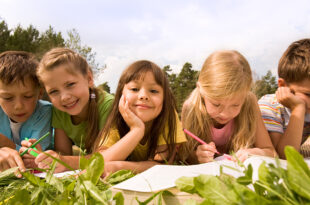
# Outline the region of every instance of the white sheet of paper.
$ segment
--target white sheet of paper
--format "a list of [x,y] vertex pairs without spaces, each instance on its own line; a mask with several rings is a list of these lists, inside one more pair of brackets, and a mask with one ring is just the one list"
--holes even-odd
[[[154,192],[165,189],[170,188],[175,186],[175,180],[183,176],[192,177],[202,174],[219,175],[220,173],[220,165],[225,165],[231,167],[235,169],[241,169],[235,162],[224,160],[223,161],[219,161],[202,164],[196,165],[185,166],[169,165],[157,165],[121,183],[114,186],[113,188],[122,189],[141,192]],[[241,170],[239,172],[229,168],[223,167],[223,172],[231,175],[237,177],[242,175]]]
[[[226,160],[220,160],[224,158],[219,158],[212,162],[196,165],[183,166],[171,165],[157,165],[127,180],[114,186],[113,188],[141,192],[155,192],[161,190],[167,189],[175,186],[175,180],[183,176],[192,177],[197,176],[201,174],[214,175],[220,175],[220,166],[223,165],[223,172],[232,176],[236,177],[243,176],[242,169],[238,164],[232,161]],[[264,161],[268,164],[271,163],[276,164],[275,159],[270,157],[256,156],[252,156],[246,160],[245,159],[244,165],[247,167],[250,163],[253,168],[253,180],[258,180],[258,169],[261,163]],[[284,168],[286,168],[287,162],[286,160],[280,160],[280,165]],[[234,168],[234,169],[226,168],[226,166]],[[233,170],[235,169],[239,170],[240,171]]]
[[[80,171],[81,170],[76,170],[72,171],[68,171],[59,173],[54,173],[53,176],[59,178],[65,177],[78,174]],[[41,172],[43,173],[35,173],[34,175],[41,178],[45,178],[46,176],[46,172]]]

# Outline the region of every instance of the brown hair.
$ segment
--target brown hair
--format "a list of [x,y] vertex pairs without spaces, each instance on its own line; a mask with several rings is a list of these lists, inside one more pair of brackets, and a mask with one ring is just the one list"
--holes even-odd
[[279,78],[283,78],[287,83],[297,82],[301,82],[305,79],[309,79],[310,81],[310,39],[302,39],[292,43],[287,49],[282,56],[279,62],[278,68],[278,72]]
[[[87,76],[88,72],[92,72],[92,71],[84,57],[67,48],[54,48],[45,54],[40,62],[38,70],[38,76],[45,71],[49,71],[61,65],[69,65],[65,67],[67,71],[73,74],[79,71],[82,75]],[[86,121],[87,125],[86,132],[85,147],[89,153],[92,149],[92,146],[96,139],[100,130],[99,129],[99,113],[97,105],[98,103],[98,90],[94,87],[89,88],[90,96],[89,94],[88,113]],[[95,99],[90,97],[93,92],[97,96]]]
[[[238,115],[235,119],[235,127],[229,142],[225,147],[229,150],[237,151],[238,149],[251,147],[254,143],[257,120],[257,114],[253,105],[256,103],[256,98],[250,91],[252,84],[252,75],[250,67],[246,59],[239,52],[232,50],[225,50],[212,53],[205,61],[200,72],[198,82],[200,86],[194,89],[188,99],[184,103],[182,111],[182,121],[183,127],[191,131],[196,135],[200,137],[205,141],[209,143],[211,140],[211,129],[213,123],[206,109],[205,103],[203,96],[212,99],[221,99],[232,96],[239,93],[246,93],[246,98]],[[182,147],[181,152],[183,160],[187,159],[187,155],[197,148],[198,142],[189,137],[185,147]]]
[[7,52],[2,52],[0,55],[0,79],[3,83],[8,85],[9,84],[18,82],[22,82],[24,84],[25,79],[27,78],[31,79],[36,87],[40,87],[40,84],[36,74],[36,70],[38,66],[38,62],[34,56],[30,53],[22,51],[5,51]]
[[[162,70],[157,65],[152,62],[145,60],[141,60],[133,63],[128,68],[124,70],[120,78],[116,92],[115,99],[113,104],[111,113],[102,131],[101,137],[95,145],[97,149],[92,149],[94,150],[99,149],[103,142],[106,137],[108,137],[110,129],[116,126],[121,138],[129,132],[129,128],[119,111],[119,103],[122,93],[124,86],[131,81],[143,78],[146,73],[150,72],[153,74],[157,84],[159,84],[163,89],[163,106],[161,112],[153,122],[149,133],[145,133],[145,136],[149,136],[149,142],[148,157],[154,157],[159,137],[162,133],[168,147],[169,154],[168,159],[169,159],[173,151],[175,145],[176,131],[176,104],[166,76]],[[165,130],[168,126],[169,131]]]

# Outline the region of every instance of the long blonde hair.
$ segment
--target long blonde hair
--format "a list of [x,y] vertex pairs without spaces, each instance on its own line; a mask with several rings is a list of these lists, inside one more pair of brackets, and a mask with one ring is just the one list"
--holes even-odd
[[[87,76],[88,72],[93,73],[85,58],[73,51],[67,48],[54,48],[49,51],[45,54],[40,62],[37,73],[39,77],[44,71],[48,71],[52,70],[61,65],[69,65],[66,68],[68,72],[74,74],[78,72],[82,74],[83,76]],[[87,123],[85,143],[85,147],[87,150],[87,152],[90,152],[95,141],[100,131],[99,126],[99,111],[97,106],[99,97],[98,93],[98,89],[94,87],[90,87],[89,90],[90,97],[89,95],[88,112],[86,122]],[[95,94],[96,97],[94,98],[91,97],[91,94]]]
[[[228,150],[235,151],[241,148],[245,148],[253,146],[254,142],[257,121],[255,108],[256,98],[250,91],[252,84],[252,73],[249,65],[247,61],[239,52],[232,50],[225,50],[212,53],[205,61],[199,75],[198,82],[199,86],[195,88],[189,97],[184,103],[182,113],[182,121],[183,127],[189,130],[207,142],[211,142],[211,128],[213,124],[212,120],[207,112],[203,96],[210,99],[221,99],[241,93],[247,93],[245,101],[238,116],[235,119],[235,124],[233,133],[226,147]],[[198,145],[198,142],[188,137],[188,141],[183,152],[185,155],[190,153],[196,149]]]

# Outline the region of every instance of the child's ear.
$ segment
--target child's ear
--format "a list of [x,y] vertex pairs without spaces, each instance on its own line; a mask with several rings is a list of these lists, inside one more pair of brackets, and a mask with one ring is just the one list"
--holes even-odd
[[44,88],[41,87],[39,90],[39,99],[43,99],[42,98],[44,94],[44,90],[45,92]]
[[89,87],[94,87],[94,82],[93,75],[91,71],[88,71],[87,75],[88,83]]
[[278,81],[278,87],[284,87],[289,86],[287,84],[283,78],[279,78]]

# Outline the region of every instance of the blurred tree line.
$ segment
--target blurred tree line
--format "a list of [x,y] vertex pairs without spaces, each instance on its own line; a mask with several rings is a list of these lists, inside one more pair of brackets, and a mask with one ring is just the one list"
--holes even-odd
[[[36,28],[31,25],[27,28],[23,28],[19,25],[13,29],[9,29],[5,21],[3,19],[0,23],[0,52],[11,50],[21,50],[31,52],[36,55],[38,59],[41,59],[45,52],[55,47],[68,47],[84,56],[93,70],[95,75],[97,72],[106,68],[106,66],[100,66],[96,61],[96,54],[92,49],[92,48],[86,45],[82,45],[80,37],[76,29],[72,29],[67,32],[68,38],[65,40],[61,32],[57,32],[50,26],[45,32],[39,32]],[[182,108],[182,104],[191,92],[196,86],[197,78],[198,80],[199,71],[192,69],[192,63],[186,62],[178,74],[172,72],[172,70],[169,65],[165,66],[163,69],[168,78],[172,91],[176,98],[178,111],[180,112]],[[253,92],[255,93],[258,99],[262,96],[269,93],[274,93],[277,88],[276,79],[269,70],[267,74],[254,82]],[[107,82],[105,82],[98,86],[99,87],[110,93],[110,88]]]
[[[31,25],[24,29],[21,25],[17,25],[14,29],[9,29],[7,24],[3,19],[2,22],[0,16],[0,52],[11,50],[17,50],[30,52],[34,54],[40,60],[45,52],[55,47],[66,47],[71,49],[84,56],[87,61],[91,67],[95,75],[98,71],[107,68],[104,66],[100,66],[96,61],[96,52],[93,52],[92,48],[86,45],[82,45],[81,41],[80,36],[76,29],[69,30],[67,33],[68,38],[64,39],[62,32],[57,32],[50,26],[45,32],[41,32]],[[110,89],[106,81],[104,84],[104,88],[110,90]]]

